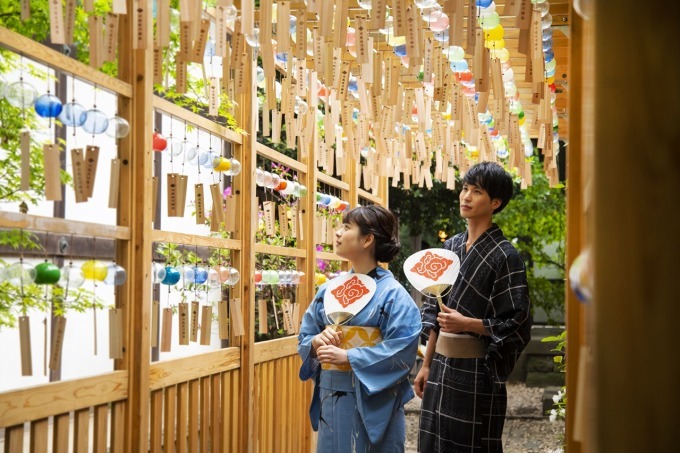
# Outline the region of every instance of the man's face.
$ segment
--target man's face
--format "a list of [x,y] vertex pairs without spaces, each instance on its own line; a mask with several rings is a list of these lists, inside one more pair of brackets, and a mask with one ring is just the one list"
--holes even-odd
[[476,219],[490,217],[495,209],[500,205],[500,200],[496,199],[492,200],[486,191],[479,186],[469,183],[464,183],[459,196],[460,206],[460,215],[466,219]]

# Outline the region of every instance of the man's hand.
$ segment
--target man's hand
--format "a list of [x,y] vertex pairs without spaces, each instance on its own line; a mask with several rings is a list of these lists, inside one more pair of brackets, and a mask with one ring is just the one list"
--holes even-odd
[[324,346],[320,346],[317,350],[317,358],[320,363],[327,363],[332,364],[338,366],[350,364],[347,355],[347,351],[336,346],[332,345],[326,345]]
[[339,346],[341,342],[342,338],[342,331],[337,331],[330,327],[327,327],[325,330],[318,334],[313,338],[311,343],[312,347],[315,352],[317,351],[319,347],[331,345],[335,346]]
[[414,381],[414,388],[415,392],[418,397],[422,398],[427,380],[429,376],[430,370],[429,366],[423,365],[420,369]]
[[466,317],[457,311],[446,306],[442,306],[437,318],[438,323],[441,329],[441,331],[449,333],[458,333],[466,331],[470,331],[468,327],[470,318]]

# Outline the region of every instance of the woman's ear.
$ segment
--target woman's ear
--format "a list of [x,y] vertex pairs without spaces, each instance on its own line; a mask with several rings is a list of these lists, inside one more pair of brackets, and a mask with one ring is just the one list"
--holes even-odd
[[364,242],[363,244],[363,248],[368,248],[375,242],[375,238],[373,234],[369,234],[363,237]]

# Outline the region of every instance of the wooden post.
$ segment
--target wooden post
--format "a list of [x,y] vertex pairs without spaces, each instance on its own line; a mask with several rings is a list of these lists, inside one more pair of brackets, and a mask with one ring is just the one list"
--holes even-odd
[[[122,266],[127,269],[129,278],[125,285],[118,290],[116,305],[124,311],[124,358],[115,361],[116,368],[129,370],[129,391],[125,423],[126,427],[125,451],[144,451],[148,449],[150,330],[151,245],[151,224],[152,220],[151,191],[152,164],[151,147],[153,126],[152,119],[152,74],[152,0],[127,0],[127,10],[134,13],[120,16],[119,53],[119,78],[133,86],[133,99],[119,97],[119,114],[131,122],[131,134],[120,142],[120,200],[117,223],[131,228],[131,241],[118,241],[117,256]],[[132,43],[136,42],[137,28],[136,17],[145,18],[141,26],[145,31],[145,44],[138,49],[132,49]],[[140,8],[148,13],[138,16]]]
[[[680,62],[669,57],[664,46],[652,45],[672,40],[680,23],[680,16],[663,13],[672,3],[655,4],[654,8],[642,7],[636,1],[624,0],[614,9],[603,1],[594,2],[594,67],[587,69],[594,81],[594,146],[583,151],[594,155],[594,191],[592,218],[595,287],[593,306],[595,310],[594,405],[595,434],[587,439],[586,450],[605,452],[673,451],[677,446],[677,405],[680,400],[680,369],[675,360],[677,349],[677,320],[680,316],[676,275],[678,252],[672,240],[680,230],[680,212],[677,208],[677,195],[680,191],[680,169],[678,162],[676,119],[680,117],[680,89],[676,77]],[[645,71],[626,70],[629,55],[644,55]],[[626,107],[622,109],[621,102],[625,96]]]

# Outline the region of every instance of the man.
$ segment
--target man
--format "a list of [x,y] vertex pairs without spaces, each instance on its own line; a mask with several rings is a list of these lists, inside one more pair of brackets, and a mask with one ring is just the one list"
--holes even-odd
[[429,339],[422,367],[415,380],[415,392],[422,400],[418,449],[422,452],[502,452],[502,436],[507,400],[505,383],[522,351],[530,339],[529,301],[525,267],[517,251],[493,222],[491,217],[505,208],[513,195],[513,179],[499,164],[483,162],[471,167],[464,178],[460,198],[460,213],[468,222],[467,230],[446,241],[444,247],[457,254],[461,262],[460,273],[442,308],[431,300],[425,303],[422,310],[424,337]]

